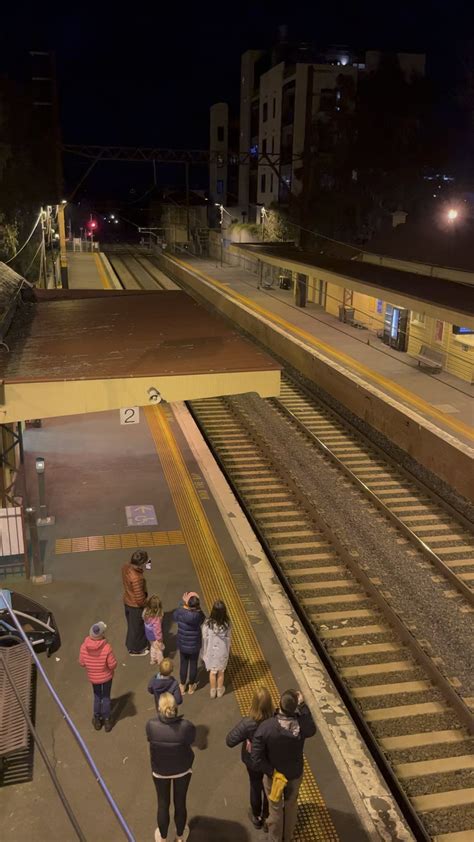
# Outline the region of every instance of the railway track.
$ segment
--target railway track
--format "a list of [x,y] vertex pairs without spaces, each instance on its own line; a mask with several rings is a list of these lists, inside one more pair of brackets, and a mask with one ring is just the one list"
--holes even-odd
[[153,264],[145,255],[127,250],[115,250],[107,252],[107,256],[111,263],[124,289],[136,289],[157,291],[157,289],[170,290],[175,290],[179,289],[174,282],[170,279]]
[[357,486],[435,566],[437,571],[447,578],[452,585],[465,596],[470,605],[474,605],[474,535],[470,523],[411,475],[336,414],[326,405],[302,386],[285,376],[282,381],[281,396],[271,401],[279,411],[336,464]]
[[[294,605],[370,745],[407,816],[417,839],[433,839],[437,842],[472,842],[474,835],[474,715],[381,594],[379,582],[369,579],[359,559],[348,551],[330,531],[293,480],[279,468],[264,441],[248,425],[244,413],[224,397],[192,402],[191,410],[242,503]],[[331,435],[329,420],[322,410],[317,424],[314,418],[315,411],[305,392],[284,381],[280,408],[301,420],[313,436],[319,423],[318,436],[326,435],[326,446],[340,446],[338,458],[345,452],[352,469],[360,467],[367,488],[386,492],[382,497],[406,498],[406,490],[393,491],[395,479],[375,475],[388,473],[378,454],[365,456],[365,446],[353,442],[345,426]],[[425,524],[418,516],[425,509],[402,510],[408,523]],[[418,506],[436,504],[419,490],[408,503]],[[381,464],[362,464],[369,456]],[[399,484],[407,480],[400,472]],[[460,555],[464,549],[444,556]]]

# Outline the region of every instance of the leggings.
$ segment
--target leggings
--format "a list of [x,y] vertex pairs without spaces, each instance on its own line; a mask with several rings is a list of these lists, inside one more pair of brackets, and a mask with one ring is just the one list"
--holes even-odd
[[199,653],[193,654],[185,654],[180,651],[180,683],[183,685],[187,683],[188,677],[188,668],[189,670],[189,683],[192,684],[196,683],[197,672],[197,668]]
[[254,817],[259,818],[261,817],[266,819],[268,816],[269,810],[267,797],[263,785],[263,773],[254,771],[247,767],[250,785],[250,801],[252,813]]
[[171,787],[173,784],[174,817],[176,826],[177,836],[179,837],[183,835],[187,820],[186,797],[191,777],[191,772],[181,777],[175,778],[153,778],[157,794],[158,803],[157,822],[161,837],[167,839],[170,820],[170,807]]

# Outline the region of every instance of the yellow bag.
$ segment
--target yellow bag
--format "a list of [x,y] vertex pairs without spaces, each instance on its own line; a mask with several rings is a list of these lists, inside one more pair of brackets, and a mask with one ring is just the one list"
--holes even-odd
[[269,795],[269,799],[273,802],[278,803],[281,799],[288,780],[283,774],[277,771],[274,771],[271,790]]

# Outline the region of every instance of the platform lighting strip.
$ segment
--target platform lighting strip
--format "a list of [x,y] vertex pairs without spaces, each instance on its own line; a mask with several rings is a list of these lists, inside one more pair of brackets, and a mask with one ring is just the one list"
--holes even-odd
[[[275,702],[280,697],[276,684],[258,641],[231,573],[226,563],[164,411],[159,407],[146,407],[145,413],[179,519],[191,559],[200,583],[202,593],[208,606],[220,597],[225,601],[232,619],[232,651],[228,669],[237,701],[242,715],[247,714],[254,691],[262,685],[267,686]],[[304,776],[299,795],[298,823],[294,842],[338,842],[339,838],[330,815],[308,763],[305,758]]]

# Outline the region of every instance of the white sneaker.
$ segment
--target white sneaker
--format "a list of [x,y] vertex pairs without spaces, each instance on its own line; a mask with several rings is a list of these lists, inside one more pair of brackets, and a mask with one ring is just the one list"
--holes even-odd
[[225,693],[225,687],[222,687],[217,689],[217,698],[221,698]]
[[212,699],[216,698],[217,693],[216,688],[210,688],[210,698]]
[[155,832],[154,837],[155,842],[167,842],[166,838],[163,838],[160,833],[159,828],[156,828]]

